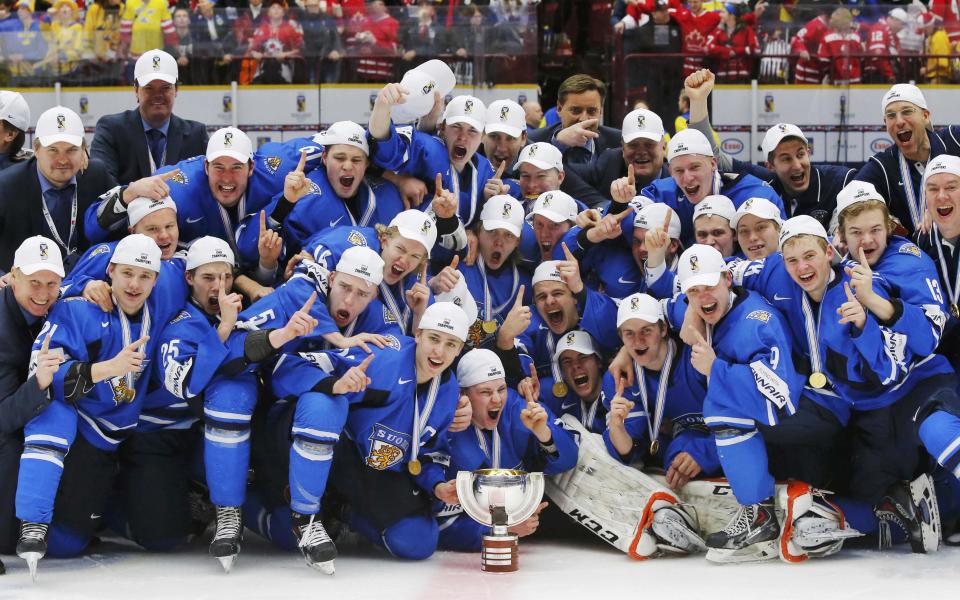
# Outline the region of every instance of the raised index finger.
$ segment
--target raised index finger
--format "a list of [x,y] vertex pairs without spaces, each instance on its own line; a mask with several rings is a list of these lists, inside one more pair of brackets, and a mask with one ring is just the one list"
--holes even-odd
[[621,212],[616,214],[614,218],[617,222],[621,222],[627,215],[631,214],[634,210],[633,206],[629,206],[629,207]]
[[360,363],[357,368],[362,371],[365,372],[365,371],[376,355],[370,354]]
[[566,242],[562,242],[562,246],[563,250],[566,260],[571,261],[576,261],[576,258],[569,249],[565,243]]
[[665,215],[663,225],[663,231],[666,232],[670,229],[669,228],[672,216],[672,210],[668,205]]
[[494,179],[501,180],[502,178],[503,173],[505,169],[507,162],[506,160],[503,160],[497,170]]
[[317,297],[317,293],[315,290],[305,302],[301,309],[301,311],[309,313]]
[[49,351],[49,347],[52,336],[52,330],[46,336],[42,344],[40,352],[42,353],[46,353]]
[[260,224],[260,230],[261,236],[266,230],[266,220],[265,211],[261,210],[259,215],[260,219],[259,218]]
[[297,172],[304,173],[305,164],[307,159],[307,152],[304,150],[300,150],[300,158],[297,166],[295,170]]
[[865,267],[869,269],[869,266],[865,252],[862,246],[860,246],[859,249],[860,264]]
[[517,294],[515,301],[514,308],[523,308],[523,298],[525,290],[525,285],[521,284],[518,289]]
[[707,347],[707,342],[702,335],[698,330],[694,329],[693,331],[697,338],[698,343],[702,344]]
[[635,184],[635,172],[634,167],[632,162],[628,166],[628,174],[627,176],[629,185],[634,186]]
[[135,351],[145,345],[149,339],[149,336],[145,335],[125,348]]
[[850,287],[848,283],[844,281],[844,287],[848,301],[852,302],[856,301],[856,298],[852,292]]
[[436,173],[435,183],[436,195],[440,195],[444,191],[442,175],[441,173]]
[[180,174],[180,169],[175,169],[158,175],[159,178],[164,181],[172,178]]
[[616,396],[623,397],[623,394],[625,386],[625,379],[617,377],[616,386]]

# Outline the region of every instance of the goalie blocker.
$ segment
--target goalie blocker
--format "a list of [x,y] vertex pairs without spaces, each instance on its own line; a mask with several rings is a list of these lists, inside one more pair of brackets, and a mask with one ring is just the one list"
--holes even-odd
[[[702,536],[723,527],[740,508],[727,481],[722,479],[696,480],[687,483],[678,494],[666,487],[661,476],[651,476],[619,462],[608,454],[601,436],[587,431],[575,418],[566,415],[560,418],[563,426],[573,434],[579,446],[578,464],[574,469],[546,478],[545,492],[561,510],[602,539],[634,559],[643,560],[667,554],[689,554],[706,550]],[[811,557],[828,556],[839,551],[845,539],[862,535],[846,523],[842,510],[827,499],[827,493],[799,481],[776,485],[776,511],[784,527],[774,548],[757,549],[765,555],[737,557],[737,562],[770,558],[765,552],[775,552],[786,562],[802,562]]]

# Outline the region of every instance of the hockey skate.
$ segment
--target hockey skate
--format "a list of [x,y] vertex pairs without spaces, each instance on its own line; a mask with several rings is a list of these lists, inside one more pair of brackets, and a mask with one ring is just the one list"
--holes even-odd
[[750,562],[768,560],[776,557],[778,553],[778,541],[780,529],[772,498],[758,504],[741,506],[733,518],[723,530],[708,535],[706,539],[707,552],[706,557],[709,561],[719,563],[729,563]]
[[912,552],[917,553],[929,553],[939,550],[941,539],[941,522],[932,477],[925,473],[912,482],[903,481],[892,486],[873,510],[880,522],[879,539],[881,549],[892,546],[891,523],[902,529],[908,536]]
[[690,554],[704,552],[708,549],[698,532],[696,521],[682,508],[670,506],[661,508],[654,513],[651,528],[657,539],[657,546],[663,553]]
[[31,577],[35,583],[37,580],[37,566],[40,559],[44,557],[47,549],[47,543],[46,538],[48,530],[49,524],[45,523],[22,522],[21,531],[16,550],[18,556],[27,562]]
[[300,548],[309,566],[328,575],[333,575],[335,571],[334,561],[337,555],[336,546],[325,529],[318,515],[303,515],[296,512],[292,513],[294,534],[299,541]]
[[240,552],[243,528],[240,507],[226,506],[216,506],[216,531],[209,548],[210,554],[218,559],[225,572],[230,574],[235,558]]
[[824,493],[803,482],[792,481],[778,489],[778,504],[784,508],[784,522],[780,536],[779,551],[780,557],[784,562],[793,563],[803,562],[811,557],[825,557],[838,552],[847,538],[863,536],[860,532],[847,525],[841,509],[825,499]]

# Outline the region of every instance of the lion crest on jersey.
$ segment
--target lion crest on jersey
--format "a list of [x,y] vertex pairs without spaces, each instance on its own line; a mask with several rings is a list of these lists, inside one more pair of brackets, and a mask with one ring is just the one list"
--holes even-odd
[[369,436],[370,444],[369,451],[365,461],[367,466],[377,470],[386,470],[392,466],[401,462],[410,446],[410,438],[408,434],[396,431],[379,423],[375,423]]
[[367,246],[367,241],[361,232],[352,229],[346,240],[356,246]]
[[382,314],[383,320],[385,324],[394,323],[398,323],[399,320],[396,314],[390,309],[384,305],[382,308]]
[[902,254],[909,254],[918,258],[922,255],[919,247],[913,244],[904,244],[899,248],[898,252]]
[[281,158],[276,156],[272,156],[264,158],[264,163],[268,172],[272,175],[276,173],[280,166],[282,162]]
[[770,312],[762,310],[756,310],[749,313],[746,318],[760,321],[764,323],[768,322],[771,316]]
[[187,184],[189,181],[188,177],[184,174],[183,170],[179,170],[170,180],[176,183],[181,184]]

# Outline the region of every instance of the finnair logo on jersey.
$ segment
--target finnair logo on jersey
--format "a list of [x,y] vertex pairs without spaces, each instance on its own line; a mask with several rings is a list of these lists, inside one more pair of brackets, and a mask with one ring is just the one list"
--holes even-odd
[[755,361],[749,364],[754,377],[758,391],[771,402],[781,409],[790,402],[789,389],[786,383],[771,369],[767,365],[760,361]]

